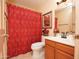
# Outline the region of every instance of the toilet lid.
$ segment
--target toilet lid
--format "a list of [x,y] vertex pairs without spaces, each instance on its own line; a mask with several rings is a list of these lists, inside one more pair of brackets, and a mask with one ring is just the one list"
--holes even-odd
[[41,48],[45,45],[44,44],[43,42],[36,42],[38,43],[33,43],[32,46],[32,48]]

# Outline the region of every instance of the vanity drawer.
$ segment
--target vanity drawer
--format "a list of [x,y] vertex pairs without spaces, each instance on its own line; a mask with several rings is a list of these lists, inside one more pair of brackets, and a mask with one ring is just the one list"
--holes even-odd
[[74,47],[63,44],[59,43],[56,43],[56,48],[63,51],[64,52],[65,52],[73,56],[74,56]]
[[45,42],[46,44],[51,46],[54,47],[55,47],[56,42],[46,39]]

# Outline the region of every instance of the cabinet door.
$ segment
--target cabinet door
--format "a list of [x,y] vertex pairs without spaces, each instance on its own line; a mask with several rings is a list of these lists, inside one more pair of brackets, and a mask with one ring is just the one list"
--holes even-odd
[[54,53],[55,52],[53,47],[52,47],[48,45],[46,45],[45,48],[45,59],[54,59],[55,56]]
[[55,56],[56,54],[55,59],[74,59],[74,57],[60,50],[55,49],[57,50],[56,51]]

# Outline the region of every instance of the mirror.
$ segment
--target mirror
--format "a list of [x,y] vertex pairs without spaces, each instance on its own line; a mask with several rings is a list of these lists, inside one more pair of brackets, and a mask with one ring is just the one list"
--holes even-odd
[[58,26],[59,32],[70,32],[75,33],[75,8],[72,4],[67,6],[66,6],[63,8],[55,10],[55,18],[56,18],[58,22]]

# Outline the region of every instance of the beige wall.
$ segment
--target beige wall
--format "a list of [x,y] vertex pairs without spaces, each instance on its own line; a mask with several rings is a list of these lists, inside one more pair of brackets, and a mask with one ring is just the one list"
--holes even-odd
[[5,29],[4,21],[5,22],[4,16],[4,12],[5,8],[4,10],[5,6],[4,8],[5,3],[4,5],[5,0],[0,0],[0,29]]
[[79,34],[79,0],[76,0],[76,34]]
[[76,19],[75,18],[76,16],[75,9],[76,11],[75,7],[75,5],[72,10],[72,31],[75,32],[76,31],[75,26],[76,28],[76,22],[75,24]]
[[46,1],[48,2],[44,4],[39,10],[44,14],[50,11],[52,11],[52,29],[49,29],[49,35],[53,35],[54,24],[55,12],[56,9],[59,9],[63,7],[64,8],[65,7],[67,3],[72,2],[72,0],[67,0],[67,2],[63,3],[58,6],[56,4],[57,0],[49,0],[51,1]]
[[74,11],[74,6],[72,9],[72,6],[67,6],[69,7],[66,7],[60,10],[57,10],[55,11],[55,15],[58,19],[58,27],[60,32],[68,32],[72,31],[75,32],[71,29],[74,29],[72,23],[74,23],[74,19],[73,15],[75,14]]
[[[6,53],[6,49],[7,45],[6,47],[7,43],[7,39],[6,41],[5,37],[1,36],[4,34],[5,34],[6,28],[5,19],[6,21],[4,14],[4,12],[5,8],[4,10],[5,6],[4,8],[5,4],[5,0],[0,0],[0,59],[7,59],[6,56],[7,56]],[[2,35],[1,32],[4,32]],[[4,54],[4,55],[3,56],[3,54]]]
[[53,28],[49,29],[49,35],[53,35],[54,22],[54,19],[55,15],[53,14],[55,14],[54,10],[56,9],[57,5],[56,4],[56,0],[49,0],[51,1],[47,1],[47,3],[46,3],[42,6],[41,7],[39,10],[41,10],[39,11],[43,13],[41,14],[44,14],[50,11],[52,11],[52,27]]
[[[79,36],[79,0],[75,0],[74,3],[75,1],[76,11],[76,34],[78,34]],[[76,41],[75,54],[75,59],[79,59],[79,39],[76,40]]]
[[47,0],[47,2],[42,6],[40,6],[42,7],[38,9],[43,13],[43,14],[49,12],[50,11],[54,11],[56,8],[56,1],[54,0],[49,0],[51,1]]
[[1,28],[1,0],[0,1],[0,30]]

